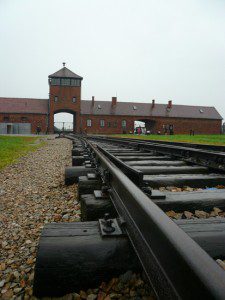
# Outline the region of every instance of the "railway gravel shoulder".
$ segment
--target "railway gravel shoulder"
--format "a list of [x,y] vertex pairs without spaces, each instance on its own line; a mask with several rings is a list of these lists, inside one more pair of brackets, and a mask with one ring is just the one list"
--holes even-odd
[[17,163],[7,167],[0,172],[0,278],[0,299],[30,299],[32,296],[32,288],[37,245],[43,225],[50,222],[69,222],[79,220],[80,214],[79,205],[76,201],[77,192],[75,186],[64,187],[64,169],[71,164],[71,142],[66,139],[53,139],[49,138],[46,145],[35,152],[28,155],[20,159]]

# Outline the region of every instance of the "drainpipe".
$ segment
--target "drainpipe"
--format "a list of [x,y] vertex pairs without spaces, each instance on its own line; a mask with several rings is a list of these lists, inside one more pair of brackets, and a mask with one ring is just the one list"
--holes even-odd
[[51,94],[49,93],[48,103],[48,107],[47,120],[47,132],[49,135],[49,125],[50,121],[49,123],[50,113],[50,100]]

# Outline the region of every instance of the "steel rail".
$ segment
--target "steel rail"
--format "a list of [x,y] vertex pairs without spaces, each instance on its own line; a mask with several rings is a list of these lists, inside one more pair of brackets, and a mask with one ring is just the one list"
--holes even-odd
[[[140,143],[146,143],[146,142],[162,144],[168,145],[172,145],[184,147],[198,148],[199,149],[207,150],[221,152],[225,152],[225,146],[219,145],[201,144],[194,143],[180,142],[175,142],[163,140],[158,140],[146,139],[142,138],[144,139],[136,139]],[[130,138],[119,138],[118,136],[118,139],[122,139],[128,141],[132,141],[135,139]]]
[[111,142],[125,145],[134,146],[138,148],[138,149],[149,150],[157,151],[158,153],[170,155],[180,158],[187,162],[194,163],[201,165],[206,166],[213,169],[221,171],[225,171],[225,152],[219,152],[213,151],[194,148],[178,146],[170,145],[155,143],[147,143],[149,142],[141,143],[135,140],[133,141],[127,141],[123,139],[120,139],[108,137],[95,137],[91,136],[88,138],[92,139]]
[[143,184],[143,172],[139,170],[133,168],[126,164],[121,160],[116,157],[107,151],[102,148],[101,146],[97,145],[97,148],[117,166],[126,176],[136,184],[139,186],[142,186]]
[[162,299],[224,299],[225,291],[225,274],[221,267],[195,242],[171,220],[117,167],[102,153],[100,148],[93,146],[91,142],[86,140],[87,144],[98,160],[98,167],[102,176],[109,187],[109,194],[118,213],[121,222],[140,260],[150,282],[158,298]]

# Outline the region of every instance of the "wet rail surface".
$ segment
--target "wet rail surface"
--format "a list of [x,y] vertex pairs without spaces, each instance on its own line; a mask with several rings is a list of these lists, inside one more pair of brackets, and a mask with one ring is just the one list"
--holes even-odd
[[[81,202],[83,223],[66,225],[69,228],[60,228],[58,224],[47,226],[43,231],[36,268],[35,289],[37,295],[45,296],[51,294],[51,287],[56,282],[65,281],[58,290],[58,295],[77,285],[82,285],[82,281],[87,280],[86,273],[89,265],[89,271],[98,281],[105,272],[119,273],[120,268],[115,267],[116,261],[125,268],[129,266],[129,261],[133,261],[131,268],[139,268],[134,256],[138,258],[156,294],[159,299],[188,299],[192,298],[223,299],[225,292],[225,272],[214,260],[219,260],[222,264],[225,257],[225,190],[224,153],[217,154],[210,150],[209,154],[201,150],[192,152],[189,146],[188,151],[181,149],[169,150],[161,145],[148,146],[114,139],[100,138],[80,139],[70,136],[75,146],[72,151],[74,167],[66,169],[66,183],[77,181],[79,188],[79,197]],[[61,268],[69,273],[73,270],[79,274],[75,284],[68,274],[63,276],[52,275]],[[89,254],[98,251],[103,254],[103,263],[98,256],[97,263],[102,264],[106,270],[90,267],[96,261],[96,257]],[[85,247],[86,242],[86,252],[80,261],[68,259],[68,255],[76,255],[80,256]],[[84,233],[95,232],[95,244]],[[125,235],[137,255],[132,254],[132,250],[128,250]],[[108,257],[107,249],[113,252],[112,248],[117,248],[112,258]],[[53,268],[55,260],[60,261],[58,268]],[[211,158],[212,162],[202,159],[203,155]],[[196,160],[201,163],[196,165]],[[46,295],[44,289],[48,291]]]

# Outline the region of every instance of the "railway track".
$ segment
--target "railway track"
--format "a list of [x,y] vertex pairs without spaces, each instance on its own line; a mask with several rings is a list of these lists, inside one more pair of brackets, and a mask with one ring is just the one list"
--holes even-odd
[[[168,141],[160,140],[155,140],[147,139],[141,138],[143,139],[138,139],[136,140],[140,143],[146,144],[144,143],[154,143],[168,145],[174,146],[189,147],[194,148],[207,150],[221,152],[225,152],[225,146],[221,145],[205,144],[193,143]],[[131,138],[120,138],[120,140],[125,140],[130,142],[135,140]],[[116,138],[117,140],[119,139],[117,138]]]
[[225,153],[204,149],[144,142],[99,137],[81,138],[70,136],[74,146],[72,152],[73,167],[66,168],[65,175],[66,185],[78,181],[79,195],[83,222],[60,224],[49,224],[44,227],[40,241],[34,283],[34,293],[38,296],[59,296],[77,289],[95,285],[102,280],[119,274],[129,269],[138,270],[143,269],[158,299],[224,299],[225,291],[225,274],[223,270],[225,255]]

